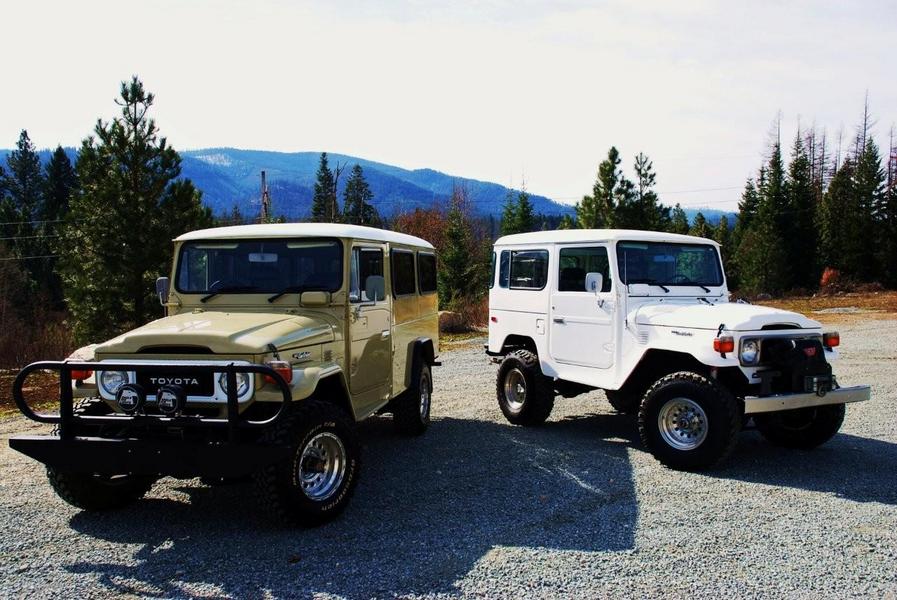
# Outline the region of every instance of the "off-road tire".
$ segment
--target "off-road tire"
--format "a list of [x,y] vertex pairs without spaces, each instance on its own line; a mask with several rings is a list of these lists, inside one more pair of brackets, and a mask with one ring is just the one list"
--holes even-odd
[[423,363],[415,382],[399,396],[393,400],[393,421],[397,432],[402,435],[411,436],[417,436],[425,432],[429,425],[432,399],[432,376],[430,366]]
[[[726,458],[735,447],[741,426],[741,411],[738,403],[731,393],[714,380],[693,372],[684,371],[666,375],[652,385],[645,395],[640,408],[638,422],[639,432],[642,442],[655,458],[668,467],[677,470],[700,470],[714,466]],[[681,449],[674,446],[664,438],[659,416],[676,399],[685,399],[700,407],[706,418],[704,440],[692,449]]]
[[630,393],[627,393],[622,390],[605,390],[605,394],[610,405],[619,413],[630,415],[634,415],[638,413],[641,399],[641,396]]
[[[341,513],[349,501],[355,489],[360,469],[360,447],[354,425],[346,414],[334,404],[317,400],[305,400],[295,406],[285,418],[264,434],[261,442],[289,448],[289,458],[259,470],[255,476],[265,510],[274,516],[281,523],[311,527],[330,521]],[[331,494],[321,500],[312,499],[303,491],[299,474],[300,464],[304,448],[317,436],[322,433],[332,435],[339,439],[345,451],[345,469],[338,485]]]
[[792,448],[807,449],[815,448],[829,440],[840,431],[846,412],[846,406],[842,403],[777,412],[754,414],[753,418],[757,429],[767,440],[776,445]]
[[91,474],[64,472],[47,466],[47,476],[50,484],[59,497],[73,506],[88,511],[105,511],[123,507],[132,503],[143,497],[151,488],[157,477],[152,476],[134,475],[117,476],[113,478]]
[[[505,356],[498,370],[496,390],[499,407],[508,421],[513,424],[527,426],[541,425],[550,416],[554,402],[554,392],[549,380],[542,374],[537,355],[527,350],[516,350]],[[508,394],[520,392],[511,392],[510,387],[522,386],[523,401],[516,401]]]

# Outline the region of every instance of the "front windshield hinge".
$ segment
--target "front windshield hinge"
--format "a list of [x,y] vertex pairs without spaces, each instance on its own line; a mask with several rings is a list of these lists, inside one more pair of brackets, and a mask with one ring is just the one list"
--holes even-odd
[[721,323],[719,326],[716,336],[719,337],[725,328],[726,328],[724,323]]
[[278,351],[276,347],[273,343],[268,343],[267,347],[272,354],[274,359],[276,360],[280,360],[280,357]]

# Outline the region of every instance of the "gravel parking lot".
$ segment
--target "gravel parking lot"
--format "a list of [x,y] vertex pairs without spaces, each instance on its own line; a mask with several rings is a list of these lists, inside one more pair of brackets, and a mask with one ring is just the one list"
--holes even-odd
[[257,508],[251,483],[211,488],[194,481],[162,480],[140,504],[107,514],[83,514],[55,498],[39,464],[7,449],[9,435],[38,428],[20,418],[0,423],[0,596],[311,597],[471,596],[488,598],[642,596],[836,597],[897,596],[897,321],[861,321],[841,327],[843,358],[835,368],[842,384],[873,383],[873,401],[850,407],[841,435],[812,453],[774,448],[753,431],[745,431],[731,460],[713,473],[693,474],[665,470],[639,447],[634,420],[613,413],[600,392],[558,402],[548,425],[528,430],[506,424],[494,400],[495,367],[487,362],[477,341],[445,349],[436,377],[433,426],[422,438],[409,440],[394,436],[389,418],[376,418],[360,426],[364,447],[362,480],[346,513],[335,522],[314,530],[280,530]]

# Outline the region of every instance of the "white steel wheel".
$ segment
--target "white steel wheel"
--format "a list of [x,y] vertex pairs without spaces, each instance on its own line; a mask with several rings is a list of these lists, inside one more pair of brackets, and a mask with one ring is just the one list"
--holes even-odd
[[504,381],[504,390],[505,400],[509,408],[515,412],[519,412],[523,407],[526,401],[527,389],[527,385],[525,376],[519,368],[513,368],[506,373]]
[[700,405],[691,399],[682,397],[677,397],[669,400],[662,406],[658,414],[658,426],[662,439],[673,448],[686,451],[693,450],[702,444],[707,437],[708,429],[708,421],[706,413]]

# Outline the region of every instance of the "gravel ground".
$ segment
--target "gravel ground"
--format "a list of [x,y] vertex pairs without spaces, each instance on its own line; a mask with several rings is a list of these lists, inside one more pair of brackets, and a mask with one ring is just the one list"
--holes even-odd
[[433,426],[421,439],[396,438],[387,418],[375,418],[361,425],[364,454],[363,475],[352,503],[340,520],[314,530],[282,530],[257,511],[251,484],[208,488],[195,481],[163,480],[134,507],[101,515],[78,512],[53,496],[40,465],[7,449],[10,434],[38,429],[22,419],[0,422],[0,596],[129,597],[484,597],[491,598],[643,596],[833,597],[897,595],[897,368],[897,321],[876,321],[841,327],[844,359],[835,367],[842,384],[872,382],[873,401],[850,408],[841,434],[815,452],[789,451],[769,446],[755,431],[744,432],[732,459],[716,471],[703,474],[678,473],[663,468],[639,447],[634,421],[612,413],[600,392],[558,402],[550,421],[544,428],[524,429],[506,424],[493,398],[495,367],[487,362],[477,342],[445,349],[437,374]]

